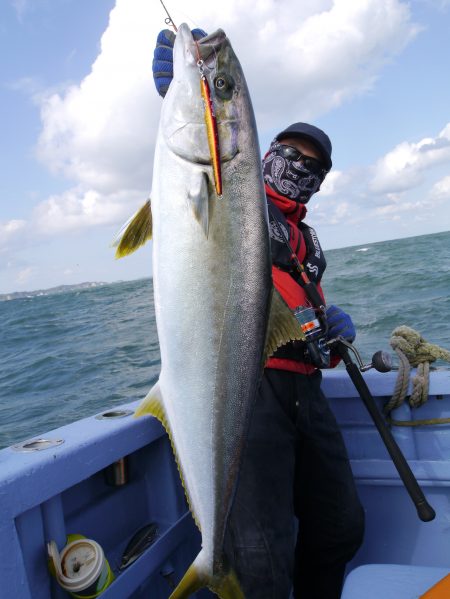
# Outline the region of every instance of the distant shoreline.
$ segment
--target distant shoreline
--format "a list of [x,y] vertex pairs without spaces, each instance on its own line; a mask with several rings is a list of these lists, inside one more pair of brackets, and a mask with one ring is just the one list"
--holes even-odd
[[101,282],[84,282],[84,283],[69,285],[71,284],[57,286],[52,288],[29,291],[21,291],[3,294],[0,294],[0,301],[6,301],[16,299],[29,298],[39,296],[44,296],[62,293],[69,291],[94,288],[110,284],[109,283]]
[[[77,284],[69,284],[61,285],[45,289],[41,289],[32,291],[19,291],[0,294],[0,302],[16,299],[30,298],[42,295],[44,296],[62,293],[74,290],[80,290],[123,283],[131,283],[146,279],[152,280],[152,276],[137,277],[139,278],[104,282],[85,282]],[[449,230],[433,233],[425,233],[421,235],[409,236],[392,239],[362,243],[352,244],[348,246],[332,248],[323,248],[325,256],[331,253],[349,250],[353,248],[356,251],[366,253],[370,248],[386,244],[395,245],[403,242],[409,239],[420,239],[425,237],[446,236],[450,234]]]
[[85,282],[77,284],[66,284],[44,289],[29,291],[20,291],[0,294],[0,302],[18,299],[24,299],[42,296],[46,296],[60,294],[73,291],[77,291],[125,283],[132,283],[143,280],[152,279],[152,277],[140,277],[140,278],[129,280],[121,280],[106,282]]

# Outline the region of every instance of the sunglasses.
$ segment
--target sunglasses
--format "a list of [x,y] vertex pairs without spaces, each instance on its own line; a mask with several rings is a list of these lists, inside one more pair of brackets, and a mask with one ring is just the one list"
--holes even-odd
[[282,156],[287,159],[291,160],[295,162],[300,162],[304,168],[313,174],[324,178],[328,171],[319,160],[305,155],[297,149],[291,146],[282,144],[281,143],[279,151]]

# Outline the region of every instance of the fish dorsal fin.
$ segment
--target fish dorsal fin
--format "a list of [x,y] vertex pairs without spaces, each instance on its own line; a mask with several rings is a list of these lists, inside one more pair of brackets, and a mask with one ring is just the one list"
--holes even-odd
[[152,388],[136,409],[134,416],[136,417],[140,417],[144,415],[152,415],[160,421],[167,433],[169,438],[181,480],[190,509],[198,528],[200,529],[200,524],[193,508],[193,504],[190,497],[181,465],[174,442],[171,427],[164,408],[163,397],[160,386],[159,380]]
[[152,216],[150,199],[121,227],[112,245],[116,248],[115,258],[121,258],[132,253],[145,244],[148,240],[152,238]]
[[208,185],[208,177],[205,171],[198,172],[197,170],[191,180],[187,200],[195,218],[200,225],[206,237],[208,237],[209,230],[210,210],[210,203]]
[[264,355],[264,363],[280,347],[292,340],[303,341],[305,338],[300,326],[292,311],[288,306],[276,288],[273,289],[272,297]]

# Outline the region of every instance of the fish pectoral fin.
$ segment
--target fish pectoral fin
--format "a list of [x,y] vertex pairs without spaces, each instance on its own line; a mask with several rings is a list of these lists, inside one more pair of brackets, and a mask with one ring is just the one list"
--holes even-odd
[[195,592],[205,587],[207,587],[217,595],[221,599],[245,599],[236,575],[232,569],[220,576],[213,576],[208,573],[202,563],[204,555],[202,550],[188,569],[178,585],[168,599],[186,599]]
[[148,240],[152,238],[152,217],[151,204],[150,199],[121,227],[113,242],[112,246],[117,248],[115,255],[117,259],[131,254],[145,244]]
[[264,364],[271,355],[280,347],[291,341],[303,341],[305,338],[300,326],[292,311],[285,302],[276,288],[273,288],[272,299],[269,317],[265,348],[264,353]]
[[208,237],[209,230],[210,210],[210,200],[208,186],[208,177],[205,171],[198,172],[197,170],[192,178],[190,184],[187,201],[192,213],[204,232],[206,237]]

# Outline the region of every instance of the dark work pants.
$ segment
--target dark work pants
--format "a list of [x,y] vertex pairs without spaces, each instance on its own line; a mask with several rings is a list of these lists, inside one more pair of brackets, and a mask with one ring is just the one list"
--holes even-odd
[[308,376],[285,371],[266,368],[252,419],[236,497],[231,514],[229,530],[230,556],[243,589],[246,599],[288,599],[293,584],[295,599],[339,599],[341,592],[345,565],[354,555],[362,542],[364,523],[364,514],[357,495],[344,443],[335,419],[320,389],[321,372]]

